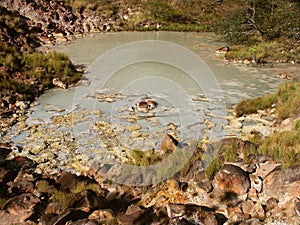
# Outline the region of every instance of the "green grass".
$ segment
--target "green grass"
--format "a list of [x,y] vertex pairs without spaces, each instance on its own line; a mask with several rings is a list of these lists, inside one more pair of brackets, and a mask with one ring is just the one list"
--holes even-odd
[[289,117],[293,117],[299,115],[300,113],[300,82],[293,82],[291,83],[286,83],[280,86],[277,92],[277,96],[276,109],[278,120],[281,121]]
[[283,165],[284,168],[286,168],[300,163],[300,120],[296,120],[293,129],[288,131],[277,132],[267,137],[255,140],[259,145],[258,152],[262,154],[270,157]]
[[236,116],[239,117],[243,115],[252,114],[250,113],[255,113],[259,110],[270,108],[274,103],[275,105],[276,115],[279,122],[289,117],[292,117],[300,114],[300,82],[290,82],[292,83],[287,83],[280,85],[278,89],[276,94],[271,94],[259,97],[253,99],[243,100],[237,104],[236,109]]
[[279,60],[288,61],[300,61],[300,44],[295,44],[291,46],[293,44],[288,43],[288,40],[277,40],[279,41],[260,42],[256,44],[250,46],[242,45],[233,45],[228,53],[225,54],[226,59],[231,60],[235,59],[240,60],[251,60],[255,58],[258,63],[262,60],[273,61]]
[[[25,52],[20,52],[16,47],[10,46],[2,42],[0,43],[0,52],[4,52],[7,54],[0,54],[0,67],[6,68],[1,72],[0,81],[0,93],[5,96],[10,92],[17,93],[19,94],[19,100],[31,101],[45,90],[53,87],[52,80],[55,78],[59,78],[64,82],[70,84],[75,83],[81,79],[81,74],[75,71],[75,67],[72,64],[68,56],[62,53],[53,52],[46,54],[32,50]],[[18,74],[20,78],[16,79],[14,74]]]
[[251,99],[247,99],[243,100],[237,104],[236,109],[236,116],[239,117],[243,115],[252,114],[250,113],[255,113],[259,110],[270,108],[271,106],[277,102],[276,95],[277,94],[271,94]]

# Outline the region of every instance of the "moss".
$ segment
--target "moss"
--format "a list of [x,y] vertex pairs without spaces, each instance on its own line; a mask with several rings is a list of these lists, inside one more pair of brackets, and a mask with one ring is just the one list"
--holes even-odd
[[218,157],[214,158],[208,166],[205,171],[206,177],[211,180],[213,179],[215,175],[220,169],[222,165],[222,164]]
[[74,201],[76,194],[86,190],[92,190],[97,193],[100,193],[101,189],[99,185],[95,183],[90,183],[83,181],[82,182],[78,182],[70,191],[64,191],[56,189],[52,191],[51,196],[51,201],[54,202],[59,202],[61,205],[63,209],[65,209],[71,206]]
[[36,188],[38,192],[40,192],[44,193],[48,192],[49,188],[49,184],[48,181],[44,180],[40,180],[36,185]]

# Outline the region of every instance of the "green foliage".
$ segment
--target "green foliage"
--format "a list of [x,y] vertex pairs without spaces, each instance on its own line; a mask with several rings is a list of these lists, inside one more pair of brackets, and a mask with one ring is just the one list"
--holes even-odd
[[300,12],[299,3],[295,1],[289,0],[288,1],[284,0],[275,1],[271,0],[262,1],[256,0],[248,0],[246,1],[242,1],[230,10],[227,10],[224,14],[223,19],[216,23],[215,28],[216,32],[224,36],[227,41],[233,44],[252,44],[258,41],[265,40],[274,40],[283,37],[291,39],[295,42],[299,40],[300,22]]
[[193,19],[186,14],[182,13],[184,12],[176,9],[167,3],[162,1],[148,1],[144,3],[143,2],[142,7],[143,9],[148,12],[149,15],[156,21],[160,22],[177,23],[187,24],[193,22]]
[[224,55],[228,60],[236,59],[243,60],[247,59],[250,60],[254,59],[258,63],[263,60],[269,60],[298,61],[300,60],[300,46],[298,45],[288,43],[288,40],[283,40],[281,39],[277,41],[270,41],[264,42],[266,41],[259,42],[250,46],[239,45],[235,45],[231,46],[230,51]]
[[40,180],[36,185],[36,188],[38,192],[47,193],[49,190],[49,185],[48,181],[44,180]]
[[[0,51],[6,52],[6,55],[0,55],[0,65],[7,69],[1,72],[0,81],[0,89],[2,94],[6,95],[10,91],[18,93],[22,96],[20,100],[32,100],[46,89],[53,87],[52,82],[53,78],[58,78],[69,84],[77,82],[81,78],[81,74],[75,71],[75,68],[72,64],[67,55],[61,53],[53,52],[46,54],[37,51],[19,52],[15,47],[2,43],[0,46]],[[16,74],[18,77],[14,78]]]

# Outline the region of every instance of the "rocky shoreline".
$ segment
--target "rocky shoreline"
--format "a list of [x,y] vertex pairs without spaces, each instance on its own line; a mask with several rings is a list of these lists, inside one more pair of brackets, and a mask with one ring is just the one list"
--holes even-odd
[[[89,115],[101,115],[101,112],[85,112],[53,116],[49,124],[33,124],[29,126],[25,124],[24,120],[17,123],[18,128],[15,133],[30,132],[29,139],[22,141],[16,146],[11,142],[1,143],[1,157],[0,164],[2,193],[1,198],[2,206],[0,224],[110,224],[253,224],[298,224],[300,220],[300,192],[300,166],[295,166],[284,170],[282,165],[271,158],[262,155],[256,152],[257,145],[246,140],[248,136],[255,132],[265,137],[276,130],[290,130],[293,124],[293,119],[288,119],[278,124],[274,110],[266,109],[253,114],[237,118],[233,111],[226,118],[229,125],[223,128],[227,130],[228,137],[214,144],[203,139],[196,148],[189,162],[181,170],[164,182],[156,183],[145,186],[124,185],[115,183],[111,174],[116,174],[114,164],[102,162],[95,158],[94,163],[90,164],[84,156],[76,150],[78,146],[72,133],[62,128],[85,121]],[[119,160],[123,163],[132,163],[129,152],[114,150],[110,144],[114,141],[113,135],[109,135],[111,124],[102,123],[98,135],[105,137],[108,145],[105,152],[99,153],[111,156],[113,160]],[[161,142],[161,150],[156,150],[156,154],[150,157],[157,157],[157,161],[166,156],[165,151],[175,152],[178,144],[167,137]],[[203,154],[213,152],[218,160],[217,166],[213,160],[208,168],[203,168]],[[132,173],[125,179],[130,180],[146,179]],[[137,125],[123,129],[138,131]],[[229,160],[228,151],[234,154],[233,159]],[[207,123],[207,129],[213,129],[211,123]]]

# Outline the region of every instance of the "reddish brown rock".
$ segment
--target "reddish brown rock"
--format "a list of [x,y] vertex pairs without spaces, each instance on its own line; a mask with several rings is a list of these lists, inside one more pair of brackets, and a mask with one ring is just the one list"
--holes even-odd
[[225,164],[220,170],[214,178],[214,184],[216,191],[227,192],[232,192],[237,194],[238,196],[246,194],[250,187],[250,182],[248,174],[245,171],[238,167],[233,165]]
[[103,197],[98,196],[94,191],[87,189],[89,190],[85,190],[79,193],[75,196],[75,199],[71,207],[72,208],[80,209],[81,210],[86,212],[90,212],[96,209],[102,208],[106,208],[108,207],[108,203],[106,199]]
[[265,219],[265,212],[261,204],[260,203],[256,203],[253,207],[250,213],[250,214],[252,218],[256,218],[262,221]]
[[274,170],[265,177],[263,181],[263,192],[266,196],[271,197],[276,197],[281,195],[284,190],[284,172],[281,170]]
[[8,200],[5,204],[3,208],[4,209],[8,212],[16,215],[26,213],[30,214],[33,213],[33,209],[36,204],[40,202],[39,198],[34,195],[30,193],[25,193],[27,194],[22,194],[12,198]]
[[138,225],[138,224],[142,225],[143,224],[143,220],[142,218],[145,212],[145,210],[140,208],[140,207],[136,205],[132,205],[130,206],[129,206],[125,213],[118,216],[117,219],[119,223],[119,224],[124,225],[130,225],[134,224]]
[[68,223],[68,225],[101,225],[104,223],[95,220],[83,219],[84,220],[79,220],[75,222]]
[[249,200],[242,202],[241,206],[242,208],[243,213],[248,214],[250,214],[252,210],[252,209],[254,206],[255,205],[253,201]]
[[115,217],[115,212],[114,214],[113,210],[109,209],[98,209],[100,210],[96,210],[91,214],[89,215],[88,219],[93,220],[102,221],[104,223],[110,223]]
[[269,161],[268,161],[264,163],[260,163],[256,164],[258,165],[256,170],[254,174],[255,175],[263,179],[269,174],[274,171],[276,170],[280,170],[281,169],[281,165],[276,163],[273,163]]
[[60,184],[60,188],[63,190],[70,190],[78,183],[78,179],[77,179],[76,175],[69,172],[63,172],[65,173],[61,173],[63,174],[58,178],[57,183]]
[[177,147],[179,142],[171,135],[170,134],[166,134],[164,138],[161,143],[161,147],[160,148],[163,153],[170,153],[176,150]]
[[10,199],[5,203],[3,207],[4,211],[0,211],[0,224],[15,224],[22,223],[31,216],[34,212],[34,207],[40,202],[39,198],[38,198],[32,194],[28,193],[26,194],[19,195]]
[[45,214],[49,214],[50,215],[54,214],[57,215],[63,212],[63,207],[61,203],[59,202],[50,202],[47,206],[45,210]]
[[266,210],[268,210],[268,211],[273,209],[278,206],[278,199],[273,197],[269,198],[266,202]]
[[75,222],[79,220],[85,219],[88,217],[88,213],[85,212],[80,210],[69,209],[64,212],[52,218],[50,224],[53,225],[64,225],[68,223]]

